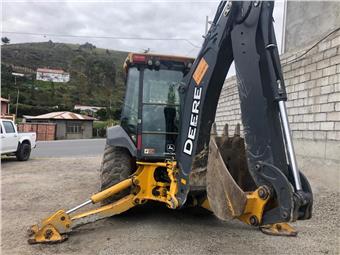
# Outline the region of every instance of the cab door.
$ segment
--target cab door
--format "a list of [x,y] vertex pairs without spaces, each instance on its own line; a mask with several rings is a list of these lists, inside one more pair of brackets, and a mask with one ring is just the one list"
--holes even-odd
[[18,135],[16,131],[16,129],[13,123],[14,122],[3,120],[2,119],[1,132],[1,153],[3,153],[16,152],[18,144]]
[[165,158],[172,158],[175,154],[175,147],[179,126],[179,114],[180,102],[178,90],[180,83],[179,83],[183,77],[183,71],[166,69],[155,70],[145,69],[143,73],[143,90],[141,103],[142,105],[142,146],[140,154],[142,159],[153,159],[162,160]]

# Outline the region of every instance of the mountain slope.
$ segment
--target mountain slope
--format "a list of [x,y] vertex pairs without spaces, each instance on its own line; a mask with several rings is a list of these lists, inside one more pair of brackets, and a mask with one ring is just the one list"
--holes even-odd
[[[72,79],[67,83],[59,83],[36,81],[34,73],[25,78],[18,78],[17,82],[20,92],[19,102],[29,108],[45,108],[49,110],[58,108],[68,109],[72,109],[75,104],[93,105],[98,106],[111,107],[116,110],[120,109],[125,90],[124,83],[123,63],[128,53],[97,48],[93,45],[88,43],[82,45],[74,44],[54,43],[50,41],[41,43],[27,43],[21,44],[3,45],[1,49],[1,69],[2,73],[1,82],[2,86],[1,95],[6,98],[10,97],[13,104],[17,93],[17,89],[14,84],[14,78],[10,73],[24,67],[28,70],[35,70],[40,67],[60,68],[70,73]],[[20,114],[30,114],[27,112],[18,110]]]

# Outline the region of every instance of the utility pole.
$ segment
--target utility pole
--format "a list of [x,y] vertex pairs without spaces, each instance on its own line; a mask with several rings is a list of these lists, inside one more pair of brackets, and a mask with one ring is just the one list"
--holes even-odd
[[287,11],[287,0],[284,0],[283,16],[282,29],[281,47],[281,53],[282,55],[285,51],[285,47],[286,27]]
[[17,118],[18,105],[20,92],[19,87],[18,87],[16,82],[17,78],[15,75],[14,79],[15,77],[15,87],[17,87],[17,94],[16,103],[15,118]]
[[208,28],[209,18],[210,17],[206,16],[205,29],[205,36],[208,32]]
[[207,34],[209,29],[209,25],[213,24],[211,23],[213,22],[209,20],[209,16],[206,16],[205,27],[205,33],[203,37],[205,37]]
[[16,107],[15,113],[15,117],[17,118],[18,106],[20,91],[19,90],[19,86],[17,86],[17,77],[24,77],[24,74],[18,73],[12,73],[12,74],[14,77],[15,82],[15,86],[17,89]]

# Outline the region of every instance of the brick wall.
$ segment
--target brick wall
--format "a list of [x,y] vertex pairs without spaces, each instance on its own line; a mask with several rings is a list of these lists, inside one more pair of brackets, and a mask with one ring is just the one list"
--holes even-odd
[[[315,42],[305,48],[292,52],[287,52],[281,56],[281,62],[283,69],[288,98],[287,107],[292,132],[294,140],[301,140],[314,142],[319,141],[329,142],[333,141],[332,147],[332,151],[337,150],[339,154],[333,156],[340,161],[340,58],[340,31],[330,36],[306,53],[302,58],[295,59],[305,53]],[[230,128],[234,128],[236,124],[241,122],[240,117],[240,109],[237,85],[237,81],[235,76],[226,80],[220,96],[216,117],[218,131],[221,132],[224,123],[228,123]],[[321,153],[326,157],[326,150]],[[316,155],[321,152],[315,152]]]

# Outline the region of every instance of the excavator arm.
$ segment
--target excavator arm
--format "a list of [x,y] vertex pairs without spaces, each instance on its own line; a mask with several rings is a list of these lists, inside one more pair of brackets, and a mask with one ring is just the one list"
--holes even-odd
[[[308,181],[298,169],[290,133],[285,103],[287,99],[274,31],[272,14],[274,6],[274,1],[232,2],[221,2],[201,50],[180,90],[182,98],[181,107],[181,126],[177,149],[176,157],[180,171],[180,178],[187,181],[180,182],[179,191],[177,195],[180,204],[184,204],[189,188],[189,177],[195,157],[209,146],[211,128],[214,121],[218,101],[222,87],[232,61],[235,62],[245,142],[247,163],[250,174],[258,187],[263,186],[267,187],[272,195],[272,205],[264,210],[261,223],[265,224],[294,221],[298,219],[310,219],[312,209],[312,192]],[[218,171],[214,169],[208,167],[208,171]]]

